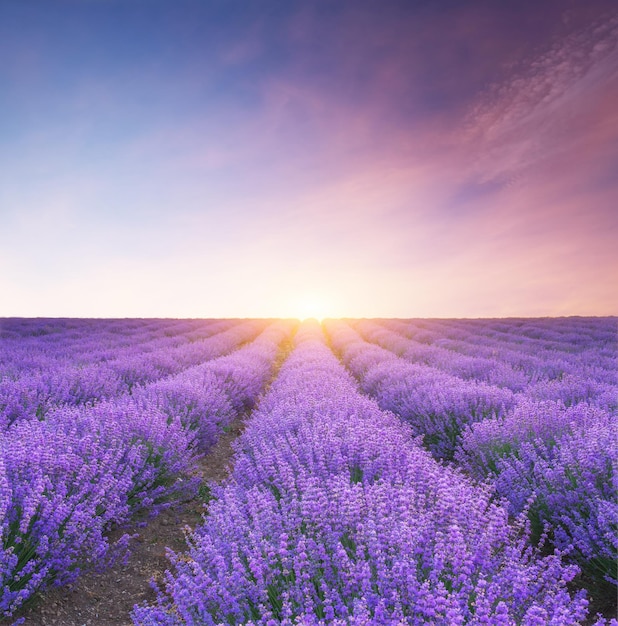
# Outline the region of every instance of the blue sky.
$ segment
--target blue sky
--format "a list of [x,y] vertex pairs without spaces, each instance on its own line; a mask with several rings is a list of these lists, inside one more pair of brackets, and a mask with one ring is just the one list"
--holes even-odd
[[242,317],[265,316],[468,316],[618,314],[618,291],[613,287],[618,270],[618,140],[618,13],[614,2],[458,2],[198,2],[150,0],[3,1],[0,10],[0,316],[139,316]]

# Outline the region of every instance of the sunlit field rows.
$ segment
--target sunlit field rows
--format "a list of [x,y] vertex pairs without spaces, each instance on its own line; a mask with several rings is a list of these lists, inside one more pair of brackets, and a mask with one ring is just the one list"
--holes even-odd
[[[287,320],[0,320],[0,614],[8,618],[48,587],[67,585],[87,570],[108,568],[130,548],[127,535],[113,541],[131,522],[209,492],[203,523],[188,536],[186,551],[171,558],[167,577],[155,604],[136,606],[126,621],[139,625],[268,624],[415,624],[558,625],[609,623],[617,592],[618,510],[615,470],[618,463],[618,324],[616,318],[563,318],[555,319],[437,320],[328,320],[324,322]],[[228,480],[205,489],[197,465],[233,421],[244,419]]]

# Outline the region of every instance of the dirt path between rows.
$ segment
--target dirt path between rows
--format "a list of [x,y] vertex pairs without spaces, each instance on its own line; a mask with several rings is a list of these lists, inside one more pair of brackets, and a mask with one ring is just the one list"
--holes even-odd
[[[166,547],[178,552],[185,549],[184,530],[186,526],[193,528],[201,522],[205,508],[201,500],[194,499],[163,511],[141,528],[122,530],[131,534],[138,533],[138,537],[130,542],[131,553],[126,565],[118,564],[101,573],[88,573],[81,576],[74,584],[49,590],[32,605],[11,618],[0,620],[0,624],[11,624],[20,617],[24,618],[23,626],[128,626],[132,624],[130,613],[136,603],[155,601],[155,594],[149,584],[152,579],[162,583],[164,571],[170,567],[166,554]],[[203,482],[220,482],[228,475],[233,452],[232,441],[236,439],[243,429],[244,416],[239,418],[223,433],[214,447],[200,462],[200,471]]]

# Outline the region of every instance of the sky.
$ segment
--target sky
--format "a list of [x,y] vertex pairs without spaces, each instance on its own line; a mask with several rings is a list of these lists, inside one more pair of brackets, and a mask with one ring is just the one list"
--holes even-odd
[[618,8],[615,0],[323,0],[0,0],[0,317],[469,317],[614,315],[618,313]]

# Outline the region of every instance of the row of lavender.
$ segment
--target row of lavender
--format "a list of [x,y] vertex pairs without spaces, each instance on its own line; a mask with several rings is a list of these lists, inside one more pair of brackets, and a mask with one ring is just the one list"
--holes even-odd
[[89,404],[55,402],[42,420],[30,415],[12,422],[0,435],[0,614],[10,615],[35,593],[52,584],[64,584],[74,579],[83,568],[103,567],[125,549],[127,536],[111,547],[107,535],[109,530],[130,520],[139,511],[155,512],[170,503],[194,495],[200,483],[194,472],[197,459],[214,444],[223,428],[240,413],[252,406],[272,373],[281,344],[292,334],[294,324],[252,322],[237,324],[203,342],[201,360],[212,359],[165,377],[135,385],[124,393]]
[[[17,420],[34,417],[43,418],[51,408],[60,404],[86,405],[127,393],[136,385],[145,384],[165,376],[176,374],[186,368],[224,354],[243,342],[254,338],[264,327],[264,323],[253,321],[241,323],[229,321],[213,322],[180,334],[170,332],[167,324],[155,332],[137,333],[133,344],[123,345],[113,345],[113,334],[106,340],[101,333],[92,333],[93,320],[79,320],[85,325],[80,334],[72,338],[64,335],[62,325],[56,333],[44,335],[34,334],[20,340],[2,341],[2,375],[0,379],[0,430]],[[50,336],[55,339],[51,343],[47,340]]]
[[358,391],[356,383],[326,346],[321,329],[306,323],[296,335],[296,346],[237,443],[233,475],[216,493],[205,522],[188,537],[188,553],[173,556],[173,567],[155,605],[135,607],[133,618],[138,626],[167,626],[217,624],[310,625],[327,624],[488,624],[560,625],[579,624],[586,615],[585,593],[570,594],[566,587],[578,568],[564,565],[558,555],[543,557],[528,545],[525,514],[511,526],[506,506],[493,502],[491,489],[475,484],[458,471],[436,462],[413,437],[408,426]]
[[134,354],[202,339],[232,327],[240,322],[231,320],[152,320],[42,319],[38,318],[24,319],[0,319],[0,335],[3,357],[0,367],[0,375],[15,377],[21,371],[31,371],[57,365],[64,362],[81,365],[115,359],[127,354]]
[[405,418],[436,458],[454,460],[479,479],[490,478],[499,496],[508,499],[512,515],[527,510],[533,525],[535,541],[548,534],[553,544],[581,566],[593,584],[616,583],[618,510],[615,471],[618,461],[617,437],[616,320],[577,321],[579,341],[573,341],[574,329],[566,325],[559,331],[547,323],[550,339],[543,340],[543,324],[526,322],[525,329],[534,336],[530,341],[501,321],[497,334],[477,322],[473,333],[465,322],[423,322],[419,324],[390,321],[379,323],[366,320],[348,323],[333,321],[326,323],[332,345],[361,384],[362,390],[376,398],[380,406]]
[[[615,391],[618,373],[617,335],[616,320],[593,320],[588,325],[597,333],[589,334],[579,329],[586,341],[573,339],[573,332],[563,332],[563,342],[558,342],[552,324],[546,322],[548,334],[553,337],[552,341],[545,341],[535,332],[533,338],[517,334],[520,325],[513,324],[512,333],[492,332],[482,326],[465,321],[452,322],[447,326],[444,321],[420,328],[414,324],[390,320],[379,325],[369,321],[361,321],[354,326],[365,337],[411,361],[432,366],[462,378],[483,381],[510,389],[515,392],[525,391],[526,395],[537,399],[560,400],[567,404],[593,400],[600,407],[617,409],[618,401]],[[506,326],[504,320],[499,327]]]
[[458,340],[473,337],[475,342],[482,337],[501,340],[535,349],[558,349],[569,352],[577,352],[591,347],[598,348],[599,342],[611,341],[615,332],[614,326],[616,318],[606,318],[565,317],[561,318],[502,318],[462,319],[412,319],[402,320],[390,319],[376,321],[403,324],[426,343],[446,338]]

